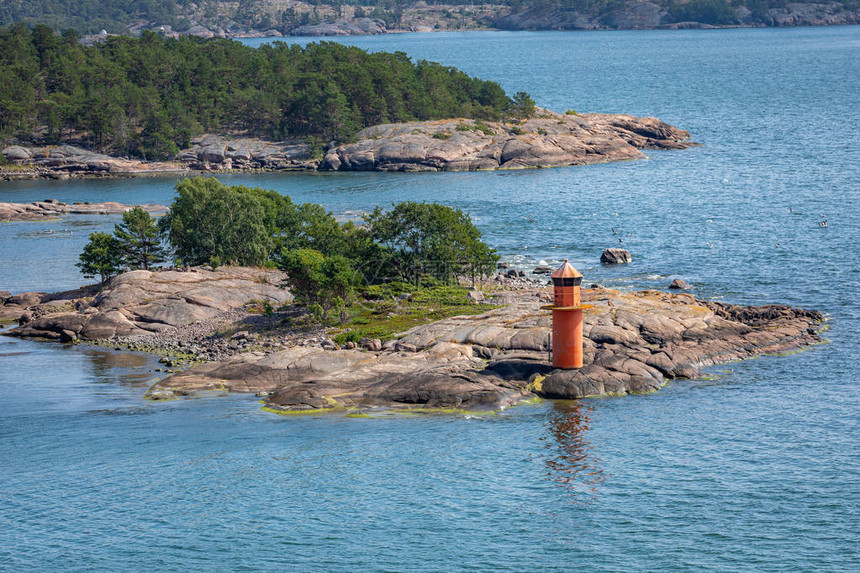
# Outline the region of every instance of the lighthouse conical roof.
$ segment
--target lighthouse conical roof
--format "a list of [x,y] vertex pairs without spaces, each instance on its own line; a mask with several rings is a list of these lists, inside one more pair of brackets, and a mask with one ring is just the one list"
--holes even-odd
[[552,273],[551,278],[582,278],[583,275],[576,270],[573,266],[569,264],[568,260],[565,260],[558,268],[557,270]]

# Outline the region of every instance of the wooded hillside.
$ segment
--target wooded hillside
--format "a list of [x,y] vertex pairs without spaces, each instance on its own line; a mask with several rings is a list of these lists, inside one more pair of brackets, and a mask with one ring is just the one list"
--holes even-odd
[[112,37],[91,47],[81,46],[74,31],[58,36],[43,25],[30,30],[20,23],[0,30],[0,136],[27,141],[36,138],[48,143],[75,140],[90,147],[123,155],[161,158],[187,146],[193,136],[203,133],[239,133],[268,138],[311,137],[323,142],[348,140],[358,129],[382,123],[460,117],[497,120],[515,105],[497,83],[476,79],[456,69],[425,61],[413,63],[405,53],[372,53],[334,43],[311,44],[306,47],[277,43],[254,49],[231,40],[194,38],[168,39],[147,31],[140,38]]

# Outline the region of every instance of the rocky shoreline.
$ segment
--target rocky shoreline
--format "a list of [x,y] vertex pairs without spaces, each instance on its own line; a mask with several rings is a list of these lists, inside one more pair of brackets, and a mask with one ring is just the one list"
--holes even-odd
[[[185,36],[235,38],[277,38],[287,36],[312,36],[321,37],[373,35],[415,32],[518,30],[538,31],[575,30],[631,30],[745,27],[765,27],[848,25],[860,23],[860,14],[856,8],[835,2],[789,2],[782,6],[765,9],[747,2],[732,3],[731,24],[721,25],[696,21],[676,21],[667,2],[639,1],[617,4],[607,11],[604,6],[563,6],[557,3],[525,4],[514,7],[498,4],[432,4],[417,2],[398,6],[395,18],[381,19],[362,7],[345,4],[336,7],[300,0],[295,0],[286,7],[267,6],[265,10],[270,16],[265,26],[249,26],[219,15],[215,20],[201,11],[192,9],[181,18],[186,22],[180,32],[165,22],[136,23],[127,27],[128,34],[138,35],[145,29],[156,31],[169,37]],[[107,34],[84,36],[82,41],[88,44],[103,41]]]
[[114,202],[91,203],[87,202],[78,202],[70,204],[53,199],[26,204],[0,202],[0,222],[25,221],[36,221],[56,218],[65,215],[100,215],[121,214],[135,207],[139,207],[150,213],[163,213],[167,211],[167,206],[152,204],[145,204],[133,206]]
[[20,324],[5,334],[63,341],[93,340],[102,344],[148,351],[170,351],[177,358],[164,360],[168,369],[185,360],[206,361],[156,382],[147,394],[150,399],[168,399],[210,390],[256,393],[264,397],[268,408],[284,412],[302,412],[386,409],[447,408],[466,410],[499,410],[528,398],[575,399],[597,396],[616,396],[656,391],[672,379],[699,377],[701,367],[817,344],[824,317],[820,313],[775,305],[742,307],[659,291],[624,292],[601,288],[584,289],[584,367],[579,370],[554,370],[547,358],[547,340],[552,316],[540,307],[551,299],[551,288],[525,281],[495,290],[486,285],[486,300],[499,306],[481,314],[455,317],[415,327],[386,342],[371,339],[339,347],[324,332],[285,331],[277,317],[265,317],[260,308],[288,303],[290,294],[277,286],[281,276],[275,271],[223,267],[214,271],[205,269],[130,272],[115,278],[103,292],[77,291],[56,294],[28,293],[0,299],[0,321],[19,319]]
[[689,133],[654,118],[615,114],[561,114],[541,109],[536,117],[519,123],[481,122],[459,119],[379,125],[358,132],[356,142],[332,147],[321,154],[314,152],[303,139],[275,142],[252,138],[205,135],[192,140],[192,146],[180,152],[173,161],[148,162],[116,158],[68,145],[33,147],[10,145],[0,151],[9,165],[0,167],[0,180],[40,178],[104,177],[259,171],[466,171],[550,167],[621,161],[644,157],[642,149],[683,149],[697,144],[689,141]]

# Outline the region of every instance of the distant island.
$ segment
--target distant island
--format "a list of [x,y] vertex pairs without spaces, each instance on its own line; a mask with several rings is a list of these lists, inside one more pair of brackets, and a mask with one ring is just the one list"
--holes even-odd
[[413,62],[405,53],[373,53],[335,43],[312,44],[304,48],[279,42],[256,49],[231,40],[190,38],[170,39],[148,31],[139,38],[112,37],[93,46],[83,46],[74,30],[58,35],[42,24],[30,29],[19,23],[0,30],[0,139],[51,145],[74,144],[106,154],[150,160],[166,159],[189,146],[193,137],[208,133],[240,135],[278,141],[298,137],[310,145],[312,155],[320,155],[331,142],[347,142],[361,129],[378,124],[453,118],[467,118],[485,121],[528,117],[536,108],[529,94],[522,92],[509,97],[498,83],[474,78],[457,69],[426,61]]
[[745,26],[749,27],[774,26],[845,25],[860,23],[860,4],[852,0],[839,0],[816,2],[790,2],[786,0],[599,0],[574,2],[567,0],[499,0],[477,4],[472,2],[413,2],[365,0],[327,0],[276,2],[261,0],[176,2],[172,0],[151,0],[131,3],[124,0],[95,0],[88,2],[65,0],[41,0],[36,2],[7,2],[0,12],[0,26],[20,22],[32,25],[43,23],[56,30],[77,29],[97,40],[100,33],[138,35],[145,30],[157,31],[169,36],[182,35],[213,37],[329,36],[379,34],[394,32],[492,29],[515,30],[608,30]]
[[192,171],[303,170],[461,171],[528,168],[587,164],[640,158],[642,149],[682,149],[691,145],[689,133],[653,118],[602,114],[557,113],[538,107],[527,92],[507,95],[499,84],[470,76],[454,68],[426,61],[413,62],[405,53],[372,53],[330,42],[300,47],[279,42],[256,49],[227,39],[168,38],[146,31],[140,38],[111,37],[90,47],[81,44],[75,31],[59,35],[43,24],[32,29],[18,23],[0,30],[0,83],[6,90],[0,101],[0,178],[95,176]]

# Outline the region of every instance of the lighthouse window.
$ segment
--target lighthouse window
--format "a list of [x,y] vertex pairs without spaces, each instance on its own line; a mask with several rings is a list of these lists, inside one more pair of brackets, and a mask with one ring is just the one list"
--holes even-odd
[[572,277],[566,277],[561,280],[561,286],[564,287],[571,287],[576,286],[576,279]]

